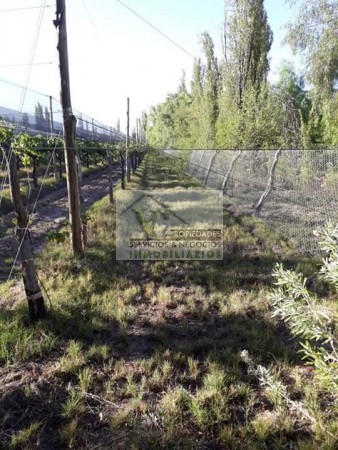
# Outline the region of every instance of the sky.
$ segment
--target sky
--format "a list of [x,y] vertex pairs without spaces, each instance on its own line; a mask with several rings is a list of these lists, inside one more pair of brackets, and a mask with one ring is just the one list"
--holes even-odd
[[[163,102],[167,93],[176,91],[184,69],[188,87],[190,81],[194,56],[201,56],[200,34],[207,30],[214,40],[216,54],[221,56],[221,39],[224,10],[224,0],[123,0],[123,2],[181,46],[186,52],[167,40],[124,6],[117,0],[66,0],[72,108],[114,127],[119,117],[121,124],[121,131],[125,131],[126,117],[126,97],[130,98],[132,127],[143,110],[149,111],[150,106]],[[0,0],[0,105],[18,110],[25,91],[1,80],[11,81],[59,99],[60,85],[57,46],[57,33],[52,22],[55,18],[55,0]],[[284,0],[265,0],[270,25],[274,34],[274,43],[270,54],[271,60],[270,80],[276,79],[281,59],[293,60],[290,48],[281,44],[285,32],[283,28],[292,15],[292,11],[285,5]],[[48,97],[41,97],[27,90],[22,110],[34,114],[34,104],[38,101],[48,105]],[[28,7],[33,9],[14,10]],[[61,110],[58,104],[54,110]],[[33,61],[33,66],[26,65]]]

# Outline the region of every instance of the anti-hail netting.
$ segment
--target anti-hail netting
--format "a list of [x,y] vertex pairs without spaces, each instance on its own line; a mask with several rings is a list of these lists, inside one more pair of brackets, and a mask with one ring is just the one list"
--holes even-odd
[[[313,235],[313,231],[328,221],[338,222],[338,150],[193,150],[188,163],[188,174],[196,178],[205,186],[215,189],[223,190],[225,203],[231,211],[247,214],[254,214],[264,221],[275,230],[293,242],[300,251],[309,252],[316,255],[319,251],[319,247]],[[164,151],[174,157],[182,157],[182,152],[174,150]]]
[[[59,101],[52,97],[29,89],[25,89],[24,102],[21,101],[24,89],[23,87],[4,80],[0,80],[0,126],[16,127],[17,132],[27,132],[31,135],[42,134],[42,135],[61,134],[62,136],[63,122],[62,108]],[[73,113],[76,117],[77,121],[76,126],[76,136],[81,139],[96,141],[105,141],[119,142],[125,140],[125,135],[116,129],[73,109]]]

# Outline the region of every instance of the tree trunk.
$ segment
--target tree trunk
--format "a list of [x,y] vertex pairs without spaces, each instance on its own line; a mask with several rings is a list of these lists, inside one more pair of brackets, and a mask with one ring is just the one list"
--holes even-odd
[[265,200],[272,190],[275,177],[275,174],[279,157],[282,149],[278,149],[275,154],[274,159],[271,166],[269,176],[268,183],[264,192],[255,206],[255,211],[258,215],[263,205]]
[[241,155],[242,154],[242,150],[239,150],[238,152],[233,158],[230,164],[228,171],[225,176],[222,183],[221,189],[223,193],[224,194],[225,194],[228,181],[232,172],[233,168],[234,165]]
[[20,188],[14,153],[10,150],[8,152],[9,179],[10,185],[11,198],[17,220],[16,235],[18,239],[19,247],[19,257],[22,265],[24,286],[31,320],[36,321],[45,317],[46,316],[46,312],[43,295],[39,286],[33,258],[31,242],[29,235],[28,224],[28,216],[23,205],[20,192]]

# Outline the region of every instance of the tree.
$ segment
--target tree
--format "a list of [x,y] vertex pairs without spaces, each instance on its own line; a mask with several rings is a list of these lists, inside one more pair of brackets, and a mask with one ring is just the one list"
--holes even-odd
[[286,42],[290,44],[294,52],[299,52],[304,56],[306,67],[306,76],[308,80],[313,86],[318,96],[329,96],[336,91],[338,78],[338,41],[337,37],[338,21],[338,6],[336,0],[289,0],[289,3],[294,6],[299,5],[298,13],[294,21],[288,25],[288,32],[286,38]]
[[186,75],[184,69],[182,72],[182,76],[180,82],[178,90],[179,93],[182,92],[186,93],[187,92],[186,83]]
[[225,17],[224,26],[224,51],[225,59],[223,67],[226,77],[226,89],[230,90],[236,101],[239,108],[241,109],[244,92],[247,87],[253,87],[257,95],[260,91],[261,85],[266,81],[269,68],[269,61],[268,56],[272,43],[273,35],[267,20],[267,16],[264,6],[264,0],[229,0],[229,9],[234,11],[232,15]]
[[[268,22],[263,0],[229,0],[224,22],[224,60],[219,67],[222,78],[222,91],[219,95],[219,104],[220,112],[217,125],[217,145],[225,148],[254,149],[266,146],[268,142],[276,140],[278,136],[267,135],[267,129],[271,132],[275,125],[271,118],[279,116],[279,111],[274,111],[270,103],[272,92],[267,85],[267,77],[269,69],[269,63],[268,54],[272,44],[272,33]],[[271,125],[264,124],[263,117],[268,119]]]
[[205,116],[204,121],[205,125],[204,130],[205,135],[204,138],[204,146],[207,148],[214,148],[215,144],[216,124],[219,112],[218,99],[220,77],[217,59],[214,53],[214,44],[209,34],[204,32],[201,37],[202,46],[206,59],[206,64],[204,70],[204,78],[202,94],[202,106]]
[[190,124],[191,142],[193,147],[203,147],[200,143],[200,132],[202,128],[203,124],[202,103],[202,92],[203,69],[202,65],[201,58],[199,58],[194,60],[193,71],[193,78],[191,84],[191,98],[192,98],[189,117],[190,119]]
[[24,128],[28,128],[29,126],[29,118],[27,113],[23,113],[22,116],[21,120],[21,124]]
[[191,103],[191,97],[189,93],[181,91],[167,96],[166,101],[156,107],[153,107],[149,116],[146,121],[147,125],[146,136],[150,145],[158,148],[175,147],[183,148],[190,147],[191,143],[189,131],[189,110]]
[[299,7],[294,21],[288,25],[288,32],[285,41],[290,44],[293,51],[301,53],[305,60],[306,78],[312,88],[312,106],[307,134],[308,145],[312,147],[325,146],[337,147],[338,143],[338,130],[337,121],[333,118],[337,116],[338,106],[338,94],[337,90],[338,74],[338,41],[337,37],[338,21],[338,6],[336,0],[289,0],[289,4]]
[[277,83],[277,86],[280,90],[289,95],[292,100],[295,107],[300,111],[301,117],[304,123],[307,123],[311,107],[311,101],[308,94],[305,90],[305,84],[303,76],[298,76],[295,71],[292,63],[287,61],[283,61],[280,68],[279,73],[279,79]]
[[44,118],[42,105],[38,102],[35,107],[35,120],[36,128],[41,131],[43,131],[45,127],[45,122]]
[[53,133],[52,132],[51,122],[50,113],[47,107],[45,107],[44,112],[44,126],[45,130],[49,132],[49,133]]

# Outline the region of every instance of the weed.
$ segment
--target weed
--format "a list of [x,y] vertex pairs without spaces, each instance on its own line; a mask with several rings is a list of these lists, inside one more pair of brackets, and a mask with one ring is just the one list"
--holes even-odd
[[85,405],[84,405],[82,393],[78,391],[73,388],[71,388],[69,392],[69,395],[67,401],[63,404],[62,411],[62,416],[66,419],[72,419],[74,416],[79,417],[85,412]]
[[10,447],[14,449],[23,448],[27,449],[32,448],[38,445],[38,440],[39,432],[41,427],[41,423],[37,422],[33,422],[27,427],[22,429],[16,434],[12,436],[11,440]]
[[60,369],[65,372],[71,373],[75,373],[79,367],[80,367],[85,363],[86,359],[85,353],[82,351],[82,347],[79,341],[71,340],[68,345],[65,351],[65,355],[60,359]]
[[87,392],[90,388],[93,383],[93,375],[94,375],[93,371],[90,367],[86,367],[79,371],[78,375],[79,386],[82,391]]

